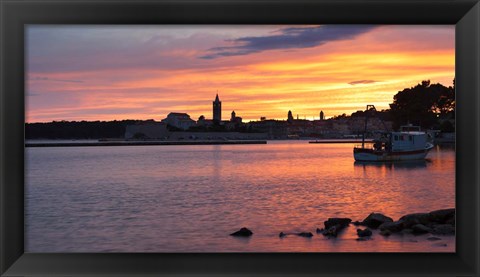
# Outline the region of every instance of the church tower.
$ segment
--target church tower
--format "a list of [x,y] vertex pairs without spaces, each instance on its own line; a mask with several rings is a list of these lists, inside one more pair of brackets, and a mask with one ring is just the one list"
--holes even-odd
[[324,113],[322,110],[320,113],[320,120],[324,120]]
[[293,116],[291,111],[289,109],[288,114],[288,120],[286,120],[290,123],[294,122],[293,121]]
[[215,123],[219,124],[221,121],[221,102],[219,99],[218,94],[217,93],[215,100],[214,102],[213,100],[213,119],[214,123]]

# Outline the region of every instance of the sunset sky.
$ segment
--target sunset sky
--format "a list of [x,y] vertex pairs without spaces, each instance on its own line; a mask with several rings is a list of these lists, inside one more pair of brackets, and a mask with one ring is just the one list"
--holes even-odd
[[48,122],[54,120],[81,120],[164,119],[169,112],[186,112],[196,121],[201,114],[212,119],[212,103],[217,92],[222,102],[222,118],[228,120],[232,109],[246,121],[257,120],[262,116],[274,119],[286,119],[288,110],[301,118],[318,119],[320,110],[324,111],[326,117],[363,110],[367,104],[373,104],[379,109],[385,109],[399,90],[413,86],[426,79],[451,87],[455,69],[455,26],[436,26],[304,25],[285,26],[281,25],[157,25],[153,26],[29,25],[26,32],[26,91],[26,122]]

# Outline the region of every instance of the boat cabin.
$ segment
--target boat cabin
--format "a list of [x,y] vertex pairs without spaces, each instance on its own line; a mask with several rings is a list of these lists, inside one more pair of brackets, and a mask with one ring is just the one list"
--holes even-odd
[[402,126],[401,131],[388,133],[380,133],[380,137],[374,140],[373,146],[373,150],[377,151],[398,152],[409,151],[423,149],[428,141],[428,135],[424,132],[420,131],[419,127],[415,126],[406,126],[406,128]]
[[406,151],[416,149],[420,149],[424,148],[427,142],[427,137],[425,133],[421,132],[392,132],[391,142],[393,151]]

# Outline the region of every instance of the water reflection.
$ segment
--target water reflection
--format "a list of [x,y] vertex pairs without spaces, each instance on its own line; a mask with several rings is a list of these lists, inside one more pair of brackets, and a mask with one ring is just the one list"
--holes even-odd
[[439,143],[441,144],[436,144],[435,147],[439,150],[455,150],[455,143]]
[[357,167],[361,167],[365,168],[370,167],[374,168],[399,169],[413,169],[426,168],[429,163],[430,165],[431,161],[432,160],[427,159],[427,160],[404,161],[380,162],[357,161],[354,162],[354,166]]

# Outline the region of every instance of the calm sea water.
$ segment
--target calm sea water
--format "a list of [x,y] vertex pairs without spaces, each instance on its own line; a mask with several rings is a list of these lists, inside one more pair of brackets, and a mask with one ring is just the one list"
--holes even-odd
[[[375,233],[370,241],[356,241],[356,228],[352,226],[336,239],[328,239],[314,232],[317,227],[323,227],[323,221],[330,217],[349,217],[355,220],[362,220],[371,212],[380,212],[396,219],[405,214],[455,207],[455,153],[452,147],[436,147],[429,153],[427,161],[386,164],[360,164],[353,161],[352,144],[309,144],[305,141],[269,141],[267,145],[141,146],[105,147],[27,148],[26,153],[25,246],[27,252],[301,252],[455,252],[455,240],[453,236],[444,236],[441,241],[432,242],[427,240],[430,235],[395,235],[385,238]],[[249,239],[232,237],[227,235],[245,226],[255,233]],[[277,234],[281,233],[307,231],[315,233],[313,238],[290,236],[280,239]]]

